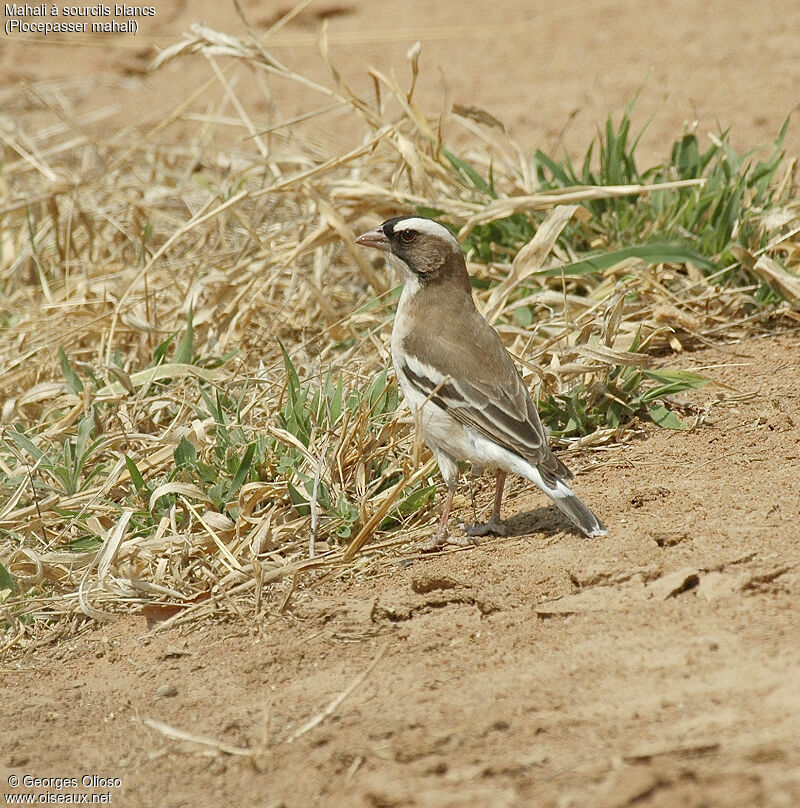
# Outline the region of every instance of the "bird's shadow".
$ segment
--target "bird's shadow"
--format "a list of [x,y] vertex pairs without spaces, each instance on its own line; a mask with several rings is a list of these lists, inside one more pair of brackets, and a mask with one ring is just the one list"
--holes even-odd
[[575,528],[572,524],[557,508],[550,506],[541,506],[534,509],[516,513],[503,520],[507,531],[506,536],[515,537],[536,534],[542,534],[547,537],[566,532],[571,534],[580,535],[580,531]]

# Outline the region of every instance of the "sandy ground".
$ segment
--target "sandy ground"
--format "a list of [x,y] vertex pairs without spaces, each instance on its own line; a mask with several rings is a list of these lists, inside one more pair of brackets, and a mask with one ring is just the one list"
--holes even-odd
[[[61,792],[108,794],[111,804],[130,806],[246,805],[456,808],[470,806],[742,806],[800,806],[800,526],[800,349],[796,333],[682,356],[676,362],[729,385],[696,394],[698,425],[690,434],[644,428],[625,445],[574,459],[579,489],[612,529],[607,539],[588,540],[571,533],[545,500],[516,481],[505,506],[513,535],[474,548],[427,556],[388,556],[368,574],[348,575],[295,595],[286,616],[253,616],[192,631],[153,633],[144,617],[122,618],[60,645],[0,663],[3,697],[0,737],[0,793],[40,793],[33,787],[6,788],[9,776],[120,778],[118,783],[63,788]],[[481,106],[511,124],[520,142],[548,147],[560,142],[581,151],[598,120],[620,110],[646,78],[641,115],[660,108],[642,146],[650,155],[664,154],[685,120],[699,119],[701,132],[729,125],[742,147],[768,142],[800,98],[800,12],[793,0],[759,3],[583,2],[548,11],[551,4],[472,0],[463,5],[387,2],[316,5],[283,32],[275,54],[299,63],[310,53],[320,8],[329,15],[334,54],[356,76],[365,62],[401,73],[408,44],[423,40],[423,98],[438,108],[444,99]],[[187,2],[161,5],[148,32],[84,48],[4,38],[0,55],[0,89],[13,92],[22,82],[71,77],[82,91],[69,113],[82,116],[113,102],[111,114],[91,126],[106,133],[125,122],[154,121],[208,75],[183,64],[170,81],[141,73],[153,41],[164,45],[196,19],[238,30],[228,6]],[[257,27],[277,18],[282,5],[253,2],[246,7]],[[166,736],[153,721],[207,739],[206,745]],[[790,152],[800,153],[797,130],[789,137]],[[336,42],[359,35],[359,44],[347,49]],[[479,491],[478,507],[488,507],[490,491]],[[277,96],[287,115],[296,100]]]
[[[349,576],[296,594],[288,614],[151,635],[145,618],[126,618],[3,668],[3,773],[72,776],[88,773],[121,778],[112,804],[182,807],[204,803],[279,806],[648,806],[794,806],[800,804],[800,633],[796,602],[800,591],[797,468],[800,457],[800,351],[795,334],[687,356],[683,363],[732,387],[696,396],[706,422],[688,434],[648,428],[628,445],[608,450],[577,485],[610,525],[609,537],[591,541],[567,531],[558,513],[518,482],[506,504],[513,536],[434,556],[387,557],[367,575]],[[210,741],[206,746],[166,736],[147,722],[156,721]],[[488,506],[490,493],[483,491],[478,505]]]

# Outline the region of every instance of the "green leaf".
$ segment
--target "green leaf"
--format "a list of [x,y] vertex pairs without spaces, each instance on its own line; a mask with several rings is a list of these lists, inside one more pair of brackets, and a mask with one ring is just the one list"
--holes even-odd
[[76,371],[72,368],[62,347],[58,347],[58,352],[62,373],[66,381],[69,391],[77,395],[83,391],[84,386]]
[[343,408],[343,380],[340,375],[334,393],[329,404],[330,422],[331,426],[336,425],[341,417]]
[[288,376],[290,394],[293,400],[294,399],[301,386],[298,374],[294,365],[288,353],[281,340],[277,340],[283,357]]
[[682,392],[691,389],[701,389],[712,381],[699,374],[678,370],[643,370],[643,375],[655,381],[664,383],[644,392],[640,400],[645,402]]
[[679,264],[692,263],[702,269],[713,270],[717,268],[715,263],[686,245],[678,242],[625,247],[614,251],[598,253],[588,258],[564,266],[539,271],[533,274],[544,277],[559,277],[563,275],[569,277],[575,277],[605,270],[629,258],[638,258],[649,264],[668,263]]
[[75,450],[75,465],[76,471],[80,470],[79,466],[82,466],[86,456],[90,438],[95,425],[93,414],[90,413],[82,418],[78,426]]
[[186,465],[193,465],[197,458],[197,451],[195,446],[185,437],[183,437],[173,452],[175,466],[179,468]]
[[308,502],[291,482],[287,481],[287,488],[292,506],[300,516],[306,516],[310,514],[310,506]]
[[69,468],[60,466],[53,469],[52,473],[61,484],[65,492],[70,495],[76,493],[77,489],[76,482]]
[[371,408],[374,408],[386,393],[388,373],[388,369],[384,368],[376,377],[368,390],[367,397]]
[[427,486],[414,491],[404,498],[396,507],[395,512],[404,516],[418,511],[433,500],[436,490],[436,486]]
[[451,164],[455,169],[471,182],[471,183],[477,190],[494,196],[491,186],[469,163],[458,157],[447,149],[442,147],[441,153]]
[[177,332],[164,340],[156,346],[153,352],[152,366],[159,365],[163,361],[170,346],[177,334]]
[[191,364],[193,353],[193,308],[190,306],[187,317],[187,324],[186,329],[177,347],[175,355],[173,359],[173,363],[178,364]]
[[[320,480],[318,485],[317,496],[317,503],[326,511],[331,510],[331,501],[329,492],[323,480]],[[308,498],[309,503],[313,501],[313,496],[314,480],[310,478],[305,481],[304,485]]]
[[233,477],[229,490],[231,496],[239,489],[244,481],[251,467],[255,451],[257,446],[256,442],[251,442],[245,451]]
[[359,518],[359,512],[357,508],[348,501],[344,492],[340,491],[333,514],[343,520],[348,528],[347,534],[340,532],[342,528],[337,529],[336,534],[345,539],[349,534],[349,527],[357,522]]
[[81,553],[93,550],[104,544],[102,537],[95,535],[86,535],[68,542],[65,546],[65,550],[77,553]]
[[[538,165],[537,170],[541,179],[544,179],[544,173],[541,168],[542,166],[549,170],[554,180],[561,186],[567,186],[577,184],[575,176],[570,176],[562,167],[562,166],[550,157],[540,150],[536,150],[535,155],[535,160]],[[589,160],[591,155],[592,145],[586,159]]]
[[211,485],[219,480],[219,469],[215,466],[198,461],[196,461],[193,470],[206,485]]
[[658,370],[643,370],[644,375],[653,380],[668,384],[680,383],[684,385],[682,389],[699,389],[712,382],[710,379],[702,375],[688,371],[671,369],[660,369]]
[[441,209],[431,207],[423,205],[415,205],[414,208],[417,215],[428,218],[437,219],[446,213],[446,211]]
[[134,461],[127,455],[125,455],[125,461],[128,472],[136,490],[140,493],[146,489],[146,485],[144,480]]
[[675,167],[680,178],[684,179],[691,178],[695,178],[701,175],[702,167],[700,152],[697,137],[690,133],[685,135],[673,145],[671,160],[673,166]]
[[0,591],[5,590],[10,590],[14,594],[17,590],[17,585],[14,578],[4,565],[0,562]]
[[[37,461],[45,455],[43,451],[37,447],[35,443],[22,433],[9,429],[8,434],[11,439],[17,446],[21,450],[29,452],[33,457]],[[52,462],[45,456],[40,464],[40,468],[47,469],[52,469]]]
[[678,430],[686,430],[689,428],[674,412],[669,410],[664,406],[660,404],[652,404],[648,406],[648,413],[654,422],[663,428]]
[[528,328],[533,321],[533,313],[530,306],[521,306],[513,309],[513,316],[516,324],[522,328]]

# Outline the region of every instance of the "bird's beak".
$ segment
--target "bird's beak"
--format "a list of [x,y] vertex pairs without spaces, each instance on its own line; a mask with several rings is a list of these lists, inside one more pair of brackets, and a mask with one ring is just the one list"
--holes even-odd
[[382,229],[378,228],[367,232],[359,236],[355,239],[355,243],[363,246],[370,247],[380,250],[389,252],[391,249],[390,243]]

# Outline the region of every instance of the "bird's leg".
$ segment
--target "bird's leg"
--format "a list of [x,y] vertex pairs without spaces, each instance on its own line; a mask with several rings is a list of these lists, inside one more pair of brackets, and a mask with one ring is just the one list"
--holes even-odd
[[438,464],[448,488],[444,505],[437,532],[433,537],[416,545],[417,550],[424,552],[429,552],[443,547],[448,544],[454,544],[458,546],[471,546],[477,544],[477,540],[466,536],[450,536],[448,529],[448,523],[454,495],[459,480],[458,467],[456,460],[446,452],[436,447],[432,447]]
[[452,485],[453,486],[448,486],[448,490],[440,519],[439,526],[436,536],[437,540],[446,542],[449,537],[448,526],[449,517],[452,506],[452,503],[456,486]]
[[437,533],[429,539],[418,542],[415,548],[421,552],[430,552],[445,546],[450,540],[450,536],[448,530],[448,521],[456,486],[454,485],[449,485]]
[[430,552],[441,548],[449,544],[464,547],[477,545],[477,539],[467,536],[451,536],[448,530],[448,524],[453,498],[456,488],[455,482],[453,485],[449,486],[438,528],[437,533],[429,539],[417,543],[416,549],[421,552]]
[[465,533],[469,536],[484,536],[489,534],[493,534],[503,536],[507,534],[507,528],[501,519],[501,507],[504,485],[506,479],[507,473],[497,468],[496,473],[496,487],[494,505],[491,517],[488,522],[465,527]]

